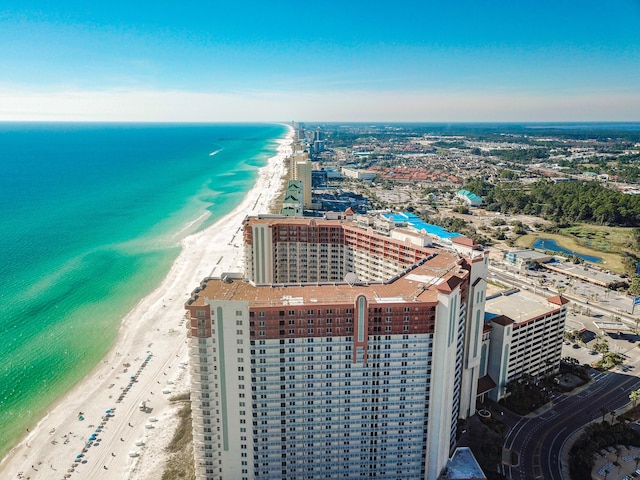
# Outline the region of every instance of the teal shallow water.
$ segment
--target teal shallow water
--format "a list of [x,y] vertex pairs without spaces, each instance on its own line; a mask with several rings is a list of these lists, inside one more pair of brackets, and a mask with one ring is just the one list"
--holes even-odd
[[179,253],[179,240],[186,235],[212,223],[237,205],[254,183],[258,169],[276,152],[277,140],[286,133],[283,125],[184,125],[0,124],[0,457],[44,412],[47,406],[78,382],[105,354],[115,338],[121,319],[140,299],[158,285]]

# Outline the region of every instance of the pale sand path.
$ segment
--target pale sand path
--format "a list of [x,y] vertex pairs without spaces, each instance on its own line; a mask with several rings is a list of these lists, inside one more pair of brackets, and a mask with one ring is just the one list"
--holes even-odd
[[[36,426],[0,463],[0,479],[127,479],[136,480],[160,478],[167,455],[164,450],[171,438],[177,422],[175,415],[176,406],[169,404],[168,397],[176,393],[187,392],[189,387],[188,361],[184,304],[192,291],[204,277],[228,271],[242,271],[243,256],[241,222],[245,216],[266,213],[280,191],[281,180],[286,171],[285,158],[290,155],[293,132],[291,128],[286,137],[280,141],[277,154],[260,171],[256,184],[237,208],[207,229],[183,240],[181,253],[160,286],[145,298],[123,319],[116,343],[104,360],[49,410],[45,417]],[[106,410],[115,408],[113,416],[108,418],[100,431]],[[147,400],[149,412],[141,412],[138,407],[142,400]],[[95,441],[86,449],[86,444],[93,433],[97,433]],[[134,445],[139,439],[144,439],[144,446]],[[135,458],[128,456],[133,450],[140,455]],[[83,412],[84,421],[78,420],[78,412]],[[84,454],[75,467],[76,456]],[[151,359],[142,366],[149,354]],[[130,379],[136,374],[136,382]]]

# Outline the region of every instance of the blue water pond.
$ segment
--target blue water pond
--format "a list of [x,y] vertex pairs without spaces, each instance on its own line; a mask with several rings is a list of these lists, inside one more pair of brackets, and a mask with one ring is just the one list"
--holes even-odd
[[556,241],[552,239],[542,238],[538,238],[533,244],[533,248],[541,250],[550,251],[556,252],[578,257],[586,261],[594,263],[602,263],[603,259],[599,257],[581,254],[565,248],[558,245]]

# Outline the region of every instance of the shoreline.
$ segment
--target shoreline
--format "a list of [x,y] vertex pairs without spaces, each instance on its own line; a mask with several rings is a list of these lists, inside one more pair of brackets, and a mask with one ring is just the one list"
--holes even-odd
[[[0,462],[0,477],[5,478],[106,478],[144,479],[160,477],[168,454],[163,450],[170,440],[177,422],[174,414],[179,405],[169,403],[169,396],[189,391],[188,359],[184,313],[184,303],[203,278],[231,270],[242,269],[243,253],[240,221],[248,215],[267,213],[270,206],[278,197],[293,139],[293,130],[290,126],[288,132],[278,140],[277,153],[260,169],[254,185],[236,207],[207,228],[181,240],[181,252],[158,287],[138,302],[121,321],[116,340],[107,354],[83,379],[50,406],[34,428],[28,431]],[[142,401],[147,402],[147,410],[143,412],[138,407]]]

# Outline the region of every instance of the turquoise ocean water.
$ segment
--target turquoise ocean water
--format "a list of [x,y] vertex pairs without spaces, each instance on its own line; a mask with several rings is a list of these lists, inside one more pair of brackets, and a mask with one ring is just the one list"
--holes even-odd
[[144,296],[158,285],[179,253],[179,239],[214,222],[237,205],[256,180],[257,169],[276,153],[277,140],[285,135],[287,128],[281,125],[189,125],[0,123],[0,458],[45,411],[47,407],[86,374],[105,355],[115,338],[121,318]]

